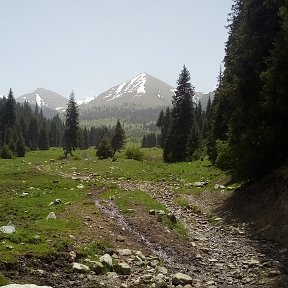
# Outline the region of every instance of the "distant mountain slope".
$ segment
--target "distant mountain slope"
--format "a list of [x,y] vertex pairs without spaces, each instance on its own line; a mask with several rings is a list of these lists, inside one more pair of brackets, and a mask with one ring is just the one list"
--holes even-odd
[[58,110],[61,111],[65,110],[67,105],[68,99],[52,91],[43,88],[39,88],[34,91],[34,92],[22,95],[17,98],[16,99],[17,102],[23,102],[27,101],[32,105],[36,105],[36,102],[43,110],[43,111],[48,108],[58,111]]
[[102,93],[90,101],[85,101],[85,99],[77,103],[85,103],[79,106],[83,109],[87,109],[91,108],[95,106],[118,107],[123,106],[127,107],[150,108],[162,106],[167,106],[171,104],[172,97],[174,93],[173,91],[173,87],[158,79],[146,73],[142,73],[133,78],[122,83]]

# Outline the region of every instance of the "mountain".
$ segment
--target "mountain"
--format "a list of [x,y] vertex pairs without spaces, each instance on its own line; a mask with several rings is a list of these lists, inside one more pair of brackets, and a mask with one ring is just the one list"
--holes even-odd
[[84,109],[88,109],[95,106],[118,107],[122,106],[129,107],[133,107],[141,109],[146,108],[152,108],[162,106],[167,106],[171,104],[172,97],[174,93],[174,88],[166,83],[146,73],[142,73],[133,78],[122,83],[102,93],[98,96],[93,99],[85,99],[78,102],[79,104],[84,103],[79,107]]
[[64,97],[52,91],[44,89],[45,88],[39,88],[34,91],[34,92],[26,94],[23,95],[16,98],[17,103],[18,102],[23,102],[27,101],[31,106],[38,104],[38,105],[45,113],[45,110],[53,110],[61,112],[66,109],[68,100]]

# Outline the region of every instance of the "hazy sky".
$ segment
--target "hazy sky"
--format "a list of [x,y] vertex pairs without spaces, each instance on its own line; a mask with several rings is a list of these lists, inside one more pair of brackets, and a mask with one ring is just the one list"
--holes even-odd
[[207,92],[213,90],[216,85],[220,64],[224,56],[224,49],[227,38],[227,17],[232,5],[233,0],[148,0],[144,1],[134,0],[0,0],[0,94],[7,94],[10,87],[13,89],[15,97],[31,92],[40,87],[52,90],[66,97],[74,90],[77,98],[94,96],[144,71],[174,86],[183,65],[186,65],[191,75],[191,82],[197,91]]

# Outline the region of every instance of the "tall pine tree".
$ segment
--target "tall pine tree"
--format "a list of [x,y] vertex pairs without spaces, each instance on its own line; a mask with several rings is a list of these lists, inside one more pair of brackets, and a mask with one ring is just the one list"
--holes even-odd
[[171,112],[171,121],[170,130],[167,136],[164,147],[163,157],[166,162],[179,162],[186,161],[189,153],[187,146],[189,138],[191,132],[191,128],[193,120],[193,104],[192,100],[194,95],[194,88],[190,82],[190,74],[188,70],[184,64],[184,66],[177,82],[177,88],[173,97],[172,104],[173,106]]
[[74,92],[72,91],[70,95],[66,112],[65,128],[64,141],[64,148],[63,146],[65,158],[69,153],[72,157],[72,151],[76,151],[74,150],[78,147],[79,135],[79,116],[78,107],[75,98]]
[[113,137],[112,136],[111,146],[113,150],[113,156],[115,155],[116,151],[120,151],[123,147],[125,143],[125,134],[124,130],[121,125],[120,121],[118,120],[116,125]]

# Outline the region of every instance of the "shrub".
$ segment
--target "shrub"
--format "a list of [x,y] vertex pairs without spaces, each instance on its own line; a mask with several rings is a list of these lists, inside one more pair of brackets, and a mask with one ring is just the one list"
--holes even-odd
[[5,145],[2,147],[1,156],[3,159],[11,159],[13,158],[13,154],[9,147],[6,145]]
[[133,146],[128,148],[127,148],[125,152],[126,157],[127,159],[131,159],[139,161],[143,161],[144,154],[142,150],[137,146]]
[[215,163],[219,168],[224,169],[230,169],[231,167],[231,159],[230,150],[228,144],[228,142],[226,141],[217,140],[216,143],[217,153],[217,157]]
[[108,139],[105,138],[101,140],[100,145],[96,153],[96,156],[100,159],[106,159],[113,156],[113,150],[112,150],[110,142],[109,143]]

